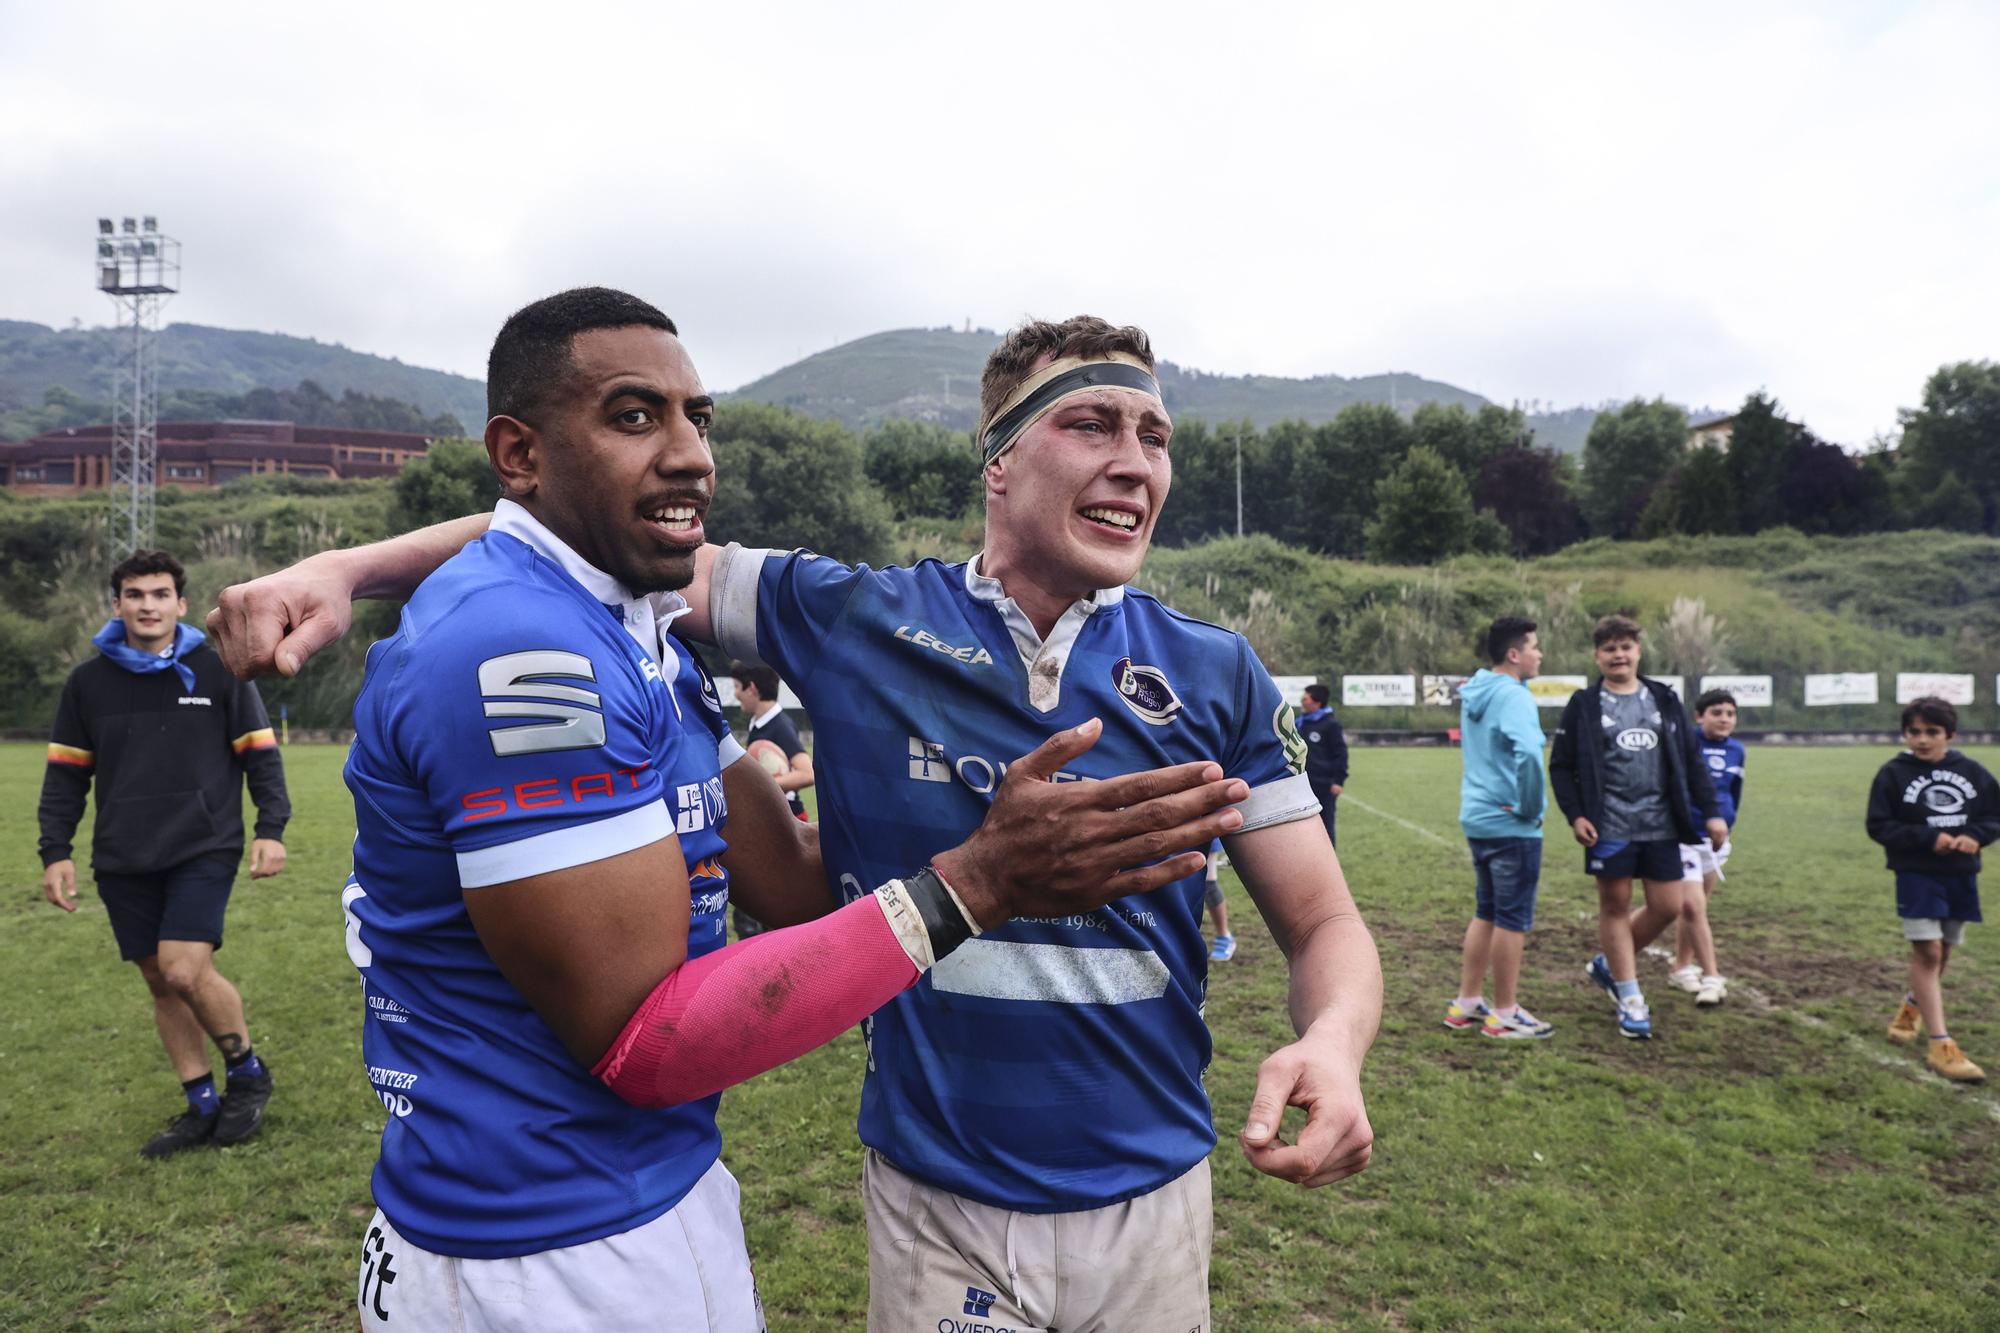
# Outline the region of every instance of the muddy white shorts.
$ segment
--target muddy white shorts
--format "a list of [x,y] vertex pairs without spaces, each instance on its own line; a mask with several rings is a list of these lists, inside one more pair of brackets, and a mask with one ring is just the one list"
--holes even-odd
[[1715,849],[1705,840],[1691,844],[1680,844],[1679,849],[1684,881],[1703,882],[1709,873],[1715,874],[1718,880],[1723,879],[1722,868],[1729,858],[1734,844],[1727,839],[1719,850]]
[[363,1328],[371,1333],[545,1333],[555,1330],[588,1330],[605,1333],[764,1333],[765,1323],[751,1273],[740,1218],[740,1190],[719,1160],[672,1211],[632,1230],[572,1246],[506,1259],[463,1259],[429,1253],[402,1238],[378,1208],[364,1234],[356,1303]]
[[993,1207],[920,1183],[870,1149],[864,1163],[864,1197],[870,1249],[869,1333],[1175,1333],[1211,1333],[1208,1278],[1212,1237],[1211,1176],[1207,1159],[1151,1193],[1111,1206],[1067,1213],[1031,1214]]

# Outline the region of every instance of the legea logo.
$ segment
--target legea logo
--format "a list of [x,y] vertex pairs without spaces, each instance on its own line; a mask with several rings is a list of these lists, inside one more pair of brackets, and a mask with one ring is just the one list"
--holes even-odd
[[976,666],[990,664],[993,659],[986,649],[979,646],[957,647],[941,641],[925,630],[906,625],[898,627],[894,635],[896,639],[929,649],[950,657],[963,664]]

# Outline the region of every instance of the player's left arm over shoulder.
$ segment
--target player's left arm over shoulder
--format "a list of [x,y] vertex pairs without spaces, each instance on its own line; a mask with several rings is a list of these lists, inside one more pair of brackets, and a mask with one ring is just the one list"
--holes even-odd
[[[1289,1009],[1298,1040],[1265,1059],[1242,1138],[1247,1156],[1262,1171],[1309,1186],[1329,1183],[1365,1168],[1373,1140],[1359,1083],[1360,1066],[1379,1028],[1382,997],[1381,970],[1374,942],[1353,900],[1323,825],[1310,817],[1264,827],[1225,840],[1231,860],[1289,963]],[[1310,1115],[1295,1144],[1287,1145],[1276,1134],[1285,1104],[1303,1105]]]

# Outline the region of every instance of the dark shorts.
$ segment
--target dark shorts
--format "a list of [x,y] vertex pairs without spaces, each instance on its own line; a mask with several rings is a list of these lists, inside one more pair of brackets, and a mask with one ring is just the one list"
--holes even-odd
[[1682,864],[1677,839],[1670,838],[1635,842],[1602,840],[1595,846],[1585,849],[1585,872],[1599,879],[1638,879],[1659,882],[1679,882],[1682,878]]
[[224,915],[242,853],[218,851],[160,871],[141,874],[94,873],[98,891],[105,904],[123,961],[136,961],[155,955],[162,940],[207,942],[218,949],[222,946]]
[[1525,933],[1532,929],[1543,846],[1541,838],[1467,838],[1476,874],[1476,917],[1504,929]]
[[1917,872],[1895,872],[1898,916],[1905,918],[1923,918],[1977,922],[1982,921],[1976,874],[1929,874]]

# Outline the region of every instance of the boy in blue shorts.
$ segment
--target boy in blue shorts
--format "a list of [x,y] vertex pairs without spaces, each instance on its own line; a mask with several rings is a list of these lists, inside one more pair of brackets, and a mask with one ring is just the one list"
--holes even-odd
[[[1733,849],[1733,839],[1716,848],[1701,840],[1679,846],[1683,876],[1682,902],[1671,981],[1677,988],[1694,994],[1697,1006],[1718,1006],[1727,996],[1726,981],[1720,972],[1706,907]],[[1734,695],[1720,689],[1703,692],[1696,700],[1694,721],[1701,731],[1700,752],[1709,773],[1723,821],[1732,829],[1741,807],[1746,755],[1743,745],[1733,737],[1738,715]]]
[[1911,947],[1910,988],[1887,1032],[1892,1043],[1913,1044],[1920,1023],[1929,1036],[1926,1064],[1945,1078],[1967,1082],[1983,1081],[1984,1071],[1965,1056],[1947,1032],[1940,983],[1954,947],[1962,943],[1965,923],[1981,921],[1977,882],[1981,847],[2000,837],[2000,786],[1986,769],[1950,746],[1957,724],[1956,708],[1941,698],[1926,696],[1909,703],[1901,717],[1902,735],[1909,749],[1884,765],[1874,779],[1867,812],[1868,836],[1885,847],[1887,867],[1895,873],[1898,914]]
[[[1651,1039],[1650,1013],[1636,978],[1636,954],[1679,917],[1682,873],[1679,846],[1699,841],[1705,831],[1711,847],[1719,850],[1728,837],[1694,727],[1678,697],[1665,683],[1638,675],[1640,626],[1628,616],[1613,614],[1599,620],[1593,630],[1594,656],[1601,678],[1568,700],[1551,750],[1550,776],[1557,802],[1586,854],[1586,871],[1597,879],[1601,952],[1588,962],[1586,976],[1613,997],[1620,1034],[1631,1039]],[[1644,883],[1644,908],[1632,911],[1633,879]]]
[[[1489,664],[1461,689],[1463,753],[1460,820],[1475,870],[1475,913],[1464,936],[1459,994],[1447,1007],[1444,1024],[1456,1032],[1478,1027],[1484,1036],[1505,1040],[1546,1039],[1554,1029],[1518,1004],[1517,988],[1526,933],[1532,928],[1542,855],[1542,816],[1547,804],[1542,763],[1543,738],[1535,701],[1525,684],[1538,672],[1542,657],[1535,621],[1503,616],[1492,622],[1484,638]],[[1480,994],[1489,969],[1494,980],[1494,1006],[1489,1009]]]

